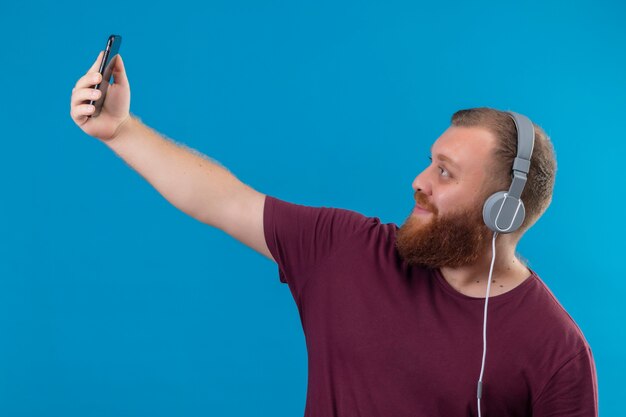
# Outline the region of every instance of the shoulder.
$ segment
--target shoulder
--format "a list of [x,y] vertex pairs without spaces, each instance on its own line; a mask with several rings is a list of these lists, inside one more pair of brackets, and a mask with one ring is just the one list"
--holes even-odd
[[543,280],[532,270],[534,282],[529,291],[525,294],[524,301],[519,307],[526,311],[523,315],[524,326],[532,337],[529,341],[536,346],[535,353],[545,357],[546,353],[557,361],[565,361],[575,356],[584,350],[589,349],[589,345],[581,329]]
[[367,230],[380,224],[380,218],[367,216],[354,210],[339,207],[317,206],[301,204],[290,202],[268,195],[265,198],[265,221],[278,224],[281,223],[288,227],[308,227],[318,230],[323,230],[328,233],[354,234],[360,231]]

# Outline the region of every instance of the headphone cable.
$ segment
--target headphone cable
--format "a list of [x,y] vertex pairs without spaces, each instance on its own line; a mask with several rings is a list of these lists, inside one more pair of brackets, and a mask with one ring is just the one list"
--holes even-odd
[[478,383],[477,395],[478,403],[478,416],[481,417],[481,410],[480,401],[482,396],[483,376],[485,363],[486,353],[486,338],[487,316],[488,301],[489,297],[490,289],[492,278],[493,269],[495,260],[496,250],[495,243],[498,232],[494,232],[492,243],[492,259],[490,269],[486,295],[485,302],[484,312],[483,331],[483,350],[482,359],[481,370]]

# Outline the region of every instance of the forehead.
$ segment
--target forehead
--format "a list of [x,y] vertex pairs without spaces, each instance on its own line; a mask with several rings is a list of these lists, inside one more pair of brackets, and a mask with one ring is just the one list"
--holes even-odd
[[461,169],[475,170],[478,167],[484,167],[485,163],[490,161],[490,156],[496,142],[495,137],[492,133],[485,129],[480,127],[470,127],[450,126],[433,144],[431,148],[433,157],[441,154],[451,159],[457,163]]

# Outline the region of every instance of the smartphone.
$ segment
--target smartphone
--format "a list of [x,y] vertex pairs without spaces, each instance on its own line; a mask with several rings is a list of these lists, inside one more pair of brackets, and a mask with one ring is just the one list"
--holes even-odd
[[96,100],[90,100],[90,104],[95,106],[95,110],[90,117],[97,117],[99,114],[106,96],[107,91],[112,75],[112,71],[115,66],[122,39],[120,35],[110,35],[107,41],[99,71],[102,76],[101,82],[93,87],[93,88],[101,90],[101,96]]

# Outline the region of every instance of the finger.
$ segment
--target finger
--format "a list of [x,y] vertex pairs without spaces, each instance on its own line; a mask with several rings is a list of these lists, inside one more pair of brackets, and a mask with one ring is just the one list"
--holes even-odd
[[113,69],[112,74],[114,77],[115,84],[119,84],[121,86],[128,87],[129,85],[123,61],[121,55],[118,54],[116,60],[115,65]]
[[95,72],[87,73],[78,80],[75,86],[76,90],[87,87],[93,87],[97,84],[99,84],[102,78],[101,74],[97,71]]
[[75,88],[81,88],[87,86],[94,86],[99,83],[101,76],[97,74],[99,74],[99,69],[100,63],[103,57],[104,51],[100,51],[96,59],[90,68],[85,75],[83,75],[76,84]]
[[97,100],[101,96],[101,92],[99,89],[87,88],[82,88],[80,89],[76,89],[72,95],[71,100],[71,105],[76,106],[82,104],[87,101],[92,100]]
[[84,104],[78,106],[72,107],[70,114],[72,118],[76,121],[80,123],[84,121],[88,116],[91,116],[95,109],[93,105]]
[[100,63],[102,59],[104,52],[105,51],[100,51],[95,61],[87,72],[88,73],[96,71],[98,71],[100,66]]

